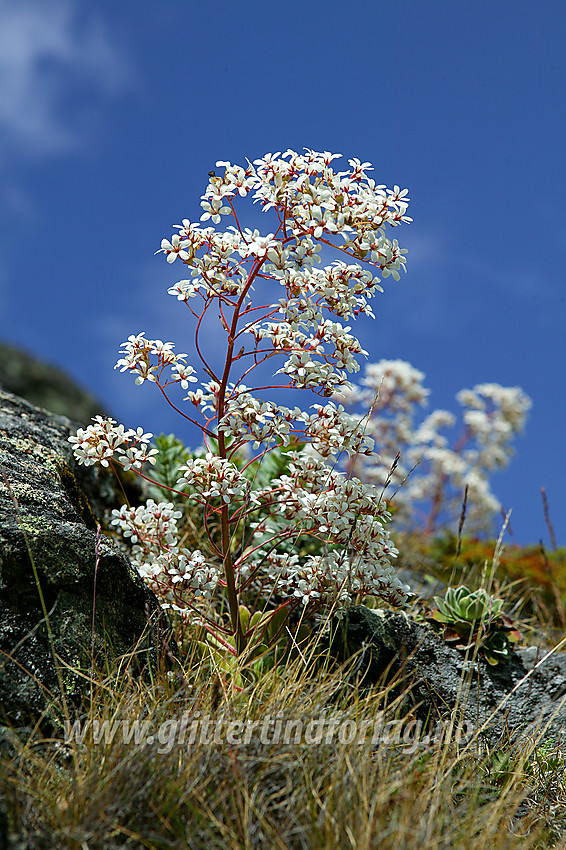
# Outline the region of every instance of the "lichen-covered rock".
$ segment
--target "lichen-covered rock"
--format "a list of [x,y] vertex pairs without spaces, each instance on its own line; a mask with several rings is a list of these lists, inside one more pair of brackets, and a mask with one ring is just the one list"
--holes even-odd
[[508,660],[492,667],[480,657],[473,658],[448,645],[428,625],[418,623],[402,612],[375,611],[363,606],[352,606],[343,617],[334,621],[331,651],[342,661],[358,653],[355,670],[366,685],[385,680],[401,682],[394,692],[405,696],[405,708],[411,707],[416,717],[429,724],[447,717],[456,710],[458,717],[468,731],[481,731],[481,737],[494,745],[502,738],[530,734],[545,729],[545,735],[556,740],[563,738],[566,727],[566,653],[555,653],[538,665],[546,653],[534,647],[519,649],[513,652]]
[[0,389],[0,722],[20,726],[46,717],[51,724],[61,718],[61,687],[71,706],[79,700],[83,681],[77,671],[90,672],[93,657],[99,668],[133,651],[140,665],[155,663],[159,649],[163,647],[165,622],[157,601],[124,555],[96,526],[105,509],[118,506],[123,500],[115,488],[111,472],[94,468],[76,468],[68,438],[75,429],[69,420],[42,410]]

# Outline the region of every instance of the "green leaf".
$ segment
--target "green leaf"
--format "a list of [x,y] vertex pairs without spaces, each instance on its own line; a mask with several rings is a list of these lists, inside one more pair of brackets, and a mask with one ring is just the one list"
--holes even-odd
[[166,435],[162,433],[154,438],[152,444],[158,451],[152,471],[152,477],[156,483],[150,486],[150,494],[153,499],[174,501],[175,495],[166,488],[174,488],[181,475],[180,469],[193,455],[181,440],[177,439],[173,434]]

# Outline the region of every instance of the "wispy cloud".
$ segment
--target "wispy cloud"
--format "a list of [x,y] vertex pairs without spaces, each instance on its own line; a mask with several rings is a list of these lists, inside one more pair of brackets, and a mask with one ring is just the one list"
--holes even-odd
[[104,99],[117,96],[132,85],[131,63],[90,4],[83,4],[73,0],[0,0],[0,165],[17,157],[62,153],[79,147],[85,142],[84,117]]

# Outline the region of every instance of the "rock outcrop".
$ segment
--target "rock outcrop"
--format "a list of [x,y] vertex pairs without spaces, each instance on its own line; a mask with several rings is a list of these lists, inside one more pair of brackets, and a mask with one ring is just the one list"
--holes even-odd
[[372,610],[363,606],[352,606],[343,618],[334,622],[332,651],[341,661],[356,655],[356,673],[366,686],[386,680],[399,683],[392,693],[404,695],[405,708],[411,709],[414,716],[429,726],[455,712],[468,733],[477,731],[482,739],[494,746],[499,742],[541,732],[556,741],[563,740],[566,732],[566,653],[556,653],[543,660],[546,652],[533,646],[513,651],[509,659],[491,667],[481,656],[468,655],[448,645],[426,624],[418,623],[403,613]]
[[0,387],[7,391],[25,399],[33,404],[57,414],[66,416],[82,425],[89,424],[93,417],[100,414],[106,415],[102,405],[89,393],[81,387],[66,373],[17,346],[6,343],[0,343]]
[[[55,726],[60,719],[61,689],[70,704],[79,702],[82,682],[78,672],[88,673],[93,662],[102,667],[133,651],[140,666],[156,663],[159,652],[165,648],[165,622],[157,602],[123,552],[96,527],[105,511],[124,502],[110,471],[92,467],[77,467],[67,437],[76,429],[68,419],[40,409],[0,389],[0,723],[22,726],[44,719]],[[131,496],[135,504],[139,499],[139,493]]]

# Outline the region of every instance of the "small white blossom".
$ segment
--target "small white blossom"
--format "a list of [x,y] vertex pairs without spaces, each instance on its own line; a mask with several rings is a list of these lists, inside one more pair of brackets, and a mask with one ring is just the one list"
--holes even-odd
[[161,243],[161,248],[159,252],[165,253],[168,264],[174,262],[178,256],[183,260],[189,260],[190,256],[186,249],[190,244],[189,240],[181,239],[178,234],[174,234],[171,238],[171,240],[163,239]]
[[180,383],[182,388],[186,390],[188,387],[189,382],[193,383],[197,381],[194,368],[190,365],[188,366],[179,362],[172,365],[173,380]]
[[222,215],[228,215],[232,213],[232,211],[230,207],[223,206],[221,198],[213,198],[210,203],[204,199],[201,203],[201,207],[206,211],[201,216],[201,221],[205,221],[211,218],[214,223],[219,223]]

